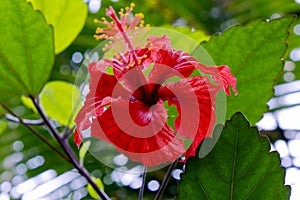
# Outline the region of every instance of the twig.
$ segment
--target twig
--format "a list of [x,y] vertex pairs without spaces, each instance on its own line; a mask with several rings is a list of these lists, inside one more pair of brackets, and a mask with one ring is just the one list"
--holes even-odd
[[67,155],[70,159],[72,163],[73,166],[77,169],[80,174],[86,178],[89,183],[103,200],[110,200],[109,196],[103,191],[99,189],[99,188],[93,180],[86,169],[80,165],[79,161],[77,158],[69,145],[68,141],[63,139],[63,138],[58,131],[53,125],[50,121],[47,116],[42,109],[33,96],[29,96],[31,99],[35,107],[43,120],[45,124],[56,139]]
[[[37,126],[45,124],[43,123],[45,122],[41,119],[32,119],[34,120],[28,119],[22,119],[22,122],[28,125],[37,125]],[[10,121],[18,123],[21,123],[20,119],[18,118],[20,117],[17,117],[11,114],[5,114],[5,118]]]
[[165,175],[160,188],[155,197],[154,200],[159,200],[162,196],[167,185],[171,175],[171,173],[176,166],[177,162],[177,160],[173,162],[168,169]]
[[[34,134],[45,143],[46,143],[48,147],[49,147],[65,160],[69,163],[71,164],[71,163],[70,159],[63,154],[54,146],[48,141],[48,139],[43,136],[38,132],[30,126],[30,124],[24,122],[24,120],[18,116],[4,104],[2,103],[0,103],[1,107],[3,107],[6,111],[10,113],[10,117],[12,117],[16,120],[13,122],[16,122],[22,124]],[[4,116],[8,116],[7,114]],[[12,118],[8,119],[9,120]]]
[[66,140],[72,135],[75,128],[75,126],[71,127],[73,128],[67,130],[66,128],[63,132],[64,134],[63,135],[63,139]]
[[147,171],[147,167],[145,166],[143,166],[142,180],[142,184],[139,190],[139,193],[138,200],[142,200],[143,198],[144,191],[145,187],[146,175]]

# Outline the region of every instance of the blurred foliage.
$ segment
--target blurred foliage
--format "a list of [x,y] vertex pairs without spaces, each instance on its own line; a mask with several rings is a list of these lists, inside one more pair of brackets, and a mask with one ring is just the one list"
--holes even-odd
[[42,12],[48,24],[52,25],[54,30],[55,53],[57,54],[61,52],[72,43],[79,33],[83,27],[88,13],[87,5],[81,0],[74,0],[71,2],[68,0],[26,0],[32,3],[34,9],[38,10]]
[[74,119],[76,115],[81,107],[82,100],[80,91],[78,87],[66,82],[60,81],[51,81],[46,84],[44,88],[40,94],[40,102],[46,113],[50,118],[57,120],[58,123],[64,126],[73,127],[74,125]]

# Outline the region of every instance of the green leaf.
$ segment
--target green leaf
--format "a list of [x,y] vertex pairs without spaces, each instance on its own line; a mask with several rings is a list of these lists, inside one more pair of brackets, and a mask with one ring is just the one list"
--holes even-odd
[[257,128],[249,126],[249,123],[241,113],[237,113],[226,123],[225,127],[218,125],[217,129],[223,129],[221,136],[213,150],[207,156],[202,159],[194,158],[189,159],[186,165],[186,169],[179,184],[179,199],[193,199],[194,196],[198,199],[208,199],[212,200],[227,199],[288,199],[290,192],[290,186],[284,186],[285,169],[280,167],[280,159],[277,152],[270,152],[270,145],[267,138],[259,134]]
[[66,82],[60,81],[53,81],[47,83],[44,88],[40,95],[40,102],[46,113],[49,117],[55,120],[62,125],[72,127],[74,124],[74,118],[79,110],[81,105],[82,99],[80,95],[80,91],[78,87],[72,84]]
[[0,104],[0,119],[6,112],[6,111]]
[[231,71],[237,78],[237,88],[239,93],[238,96],[230,96],[227,100],[227,119],[236,112],[239,111],[243,112],[247,117],[252,125],[256,123],[261,118],[263,113],[267,110],[266,103],[273,95],[273,87],[275,84],[275,79],[277,74],[283,70],[283,63],[281,60],[287,48],[285,41],[288,36],[288,30],[294,20],[294,16],[288,16],[269,21],[259,20],[254,21],[244,26],[235,26],[231,28],[219,35],[212,37],[210,41],[201,45],[208,53],[217,65],[228,65]]
[[81,147],[79,151],[79,153],[80,165],[82,165],[83,167],[84,163],[84,159],[87,152],[91,144],[91,141],[85,141],[83,145]]
[[21,95],[21,102],[28,108],[34,111],[34,113],[38,114],[38,112],[36,108],[35,107],[35,106],[30,98],[23,95],[22,97]]
[[40,91],[47,80],[50,74],[54,61],[54,55],[52,33],[51,27],[46,24],[41,13],[34,11],[30,5],[24,1],[18,0],[2,0],[0,8],[0,72],[0,86],[1,90],[0,101],[9,99],[14,96],[18,96],[23,94],[36,96]]
[[7,126],[7,121],[0,120],[0,135],[7,129],[8,125]]
[[[93,199],[100,199],[99,195],[97,193],[89,183],[87,187],[88,192]],[[104,190],[104,185],[101,180],[102,179],[98,178],[92,177],[92,179],[101,190]]]
[[199,42],[208,41],[210,37],[211,36],[208,36],[205,32],[205,31],[200,30],[196,30],[192,31],[191,28],[187,27],[174,27],[169,25],[165,25],[160,27],[170,29],[177,31],[194,39],[195,41],[201,43]]
[[88,11],[87,6],[83,0],[26,0],[32,3],[34,8],[41,11],[45,17],[46,21],[54,27],[55,54],[57,54],[61,52],[70,45],[80,32],[84,26]]

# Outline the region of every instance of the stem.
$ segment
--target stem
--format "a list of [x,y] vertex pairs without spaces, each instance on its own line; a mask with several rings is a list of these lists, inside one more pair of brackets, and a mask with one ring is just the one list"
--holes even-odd
[[21,123],[21,121],[26,124],[29,125],[43,125],[44,123],[45,122],[41,119],[24,119],[20,120],[20,117],[19,117],[15,115],[9,114],[5,114],[5,118],[10,121],[17,123]]
[[158,200],[161,199],[161,198],[168,183],[171,175],[171,173],[176,166],[177,162],[177,160],[173,162],[168,169],[165,175],[160,188],[155,197],[154,200]]
[[145,187],[146,176],[147,168],[146,166],[143,166],[142,180],[142,184],[139,191],[139,195],[138,200],[142,200],[143,198],[144,191]]
[[53,125],[48,118],[42,109],[33,96],[29,96],[31,99],[35,107],[43,120],[45,124],[48,128],[69,158],[70,159],[72,164],[78,171],[82,176],[86,178],[86,179],[89,183],[103,200],[110,200],[109,196],[103,191],[99,189],[99,188],[93,180],[88,172],[84,167],[80,165],[79,161],[69,145],[68,140],[64,140],[63,138],[58,131]]
[[68,139],[72,134],[75,128],[75,126],[74,126],[70,129],[66,129],[63,131],[64,135],[63,133],[63,138],[64,140],[68,140]]
[[[63,154],[54,146],[48,141],[48,139],[43,136],[38,132],[30,126],[30,124],[25,122],[25,120],[24,120],[18,116],[11,110],[5,105],[1,103],[0,104],[6,111],[10,113],[10,115],[11,116],[7,117],[9,115],[5,115],[6,119],[7,119],[11,121],[23,124],[23,125],[40,139],[49,147],[54,151],[61,157],[66,161],[71,164],[71,163],[70,159]],[[14,120],[10,120],[13,119],[10,117],[13,117]],[[35,123],[34,125],[36,125]]]

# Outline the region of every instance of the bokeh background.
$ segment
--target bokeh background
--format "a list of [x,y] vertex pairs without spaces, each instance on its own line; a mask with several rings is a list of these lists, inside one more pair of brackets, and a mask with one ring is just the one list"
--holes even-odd
[[[72,44],[62,53],[56,56],[55,65],[50,80],[63,80],[73,83],[84,58],[99,59],[90,51],[100,43],[92,38],[97,25],[93,23],[94,17],[99,19],[105,15],[105,8],[111,5],[117,10],[128,5],[132,2],[136,3],[135,11],[144,13],[146,22],[153,26],[173,26],[178,30],[187,34],[195,31],[199,33],[199,37],[208,39],[210,35],[223,31],[233,25],[246,23],[256,18],[272,19],[291,14],[300,15],[300,0],[255,0],[251,1],[243,0],[205,0],[201,1],[193,0],[178,1],[170,0],[159,1],[155,0],[147,1],[103,0],[85,0],[89,8],[89,12],[86,24],[81,32]],[[36,137],[23,127],[0,118],[0,200],[13,199],[91,199],[85,186],[87,182],[67,163],[54,153]],[[274,97],[270,99],[266,106],[266,111],[262,119],[257,124],[262,133],[269,136],[272,148],[280,153],[282,167],[286,167],[286,174],[285,183],[292,186],[292,194],[290,199],[295,200],[300,198],[300,52],[300,18],[295,23],[290,29],[290,36],[287,42],[289,46],[283,60],[284,72],[275,80],[277,85],[274,89]],[[85,160],[85,164],[94,177],[101,178],[107,193],[120,199],[137,199],[138,191],[142,181],[139,173],[132,174],[112,169],[104,165],[87,153]],[[147,174],[145,199],[152,199],[164,175],[166,168]],[[180,165],[172,173],[172,179],[166,191],[165,199],[172,199],[177,191],[176,180],[180,179],[180,174],[184,166]],[[15,106],[14,111],[24,118],[29,118],[34,114],[31,110],[20,104],[20,99],[12,99],[10,103]],[[121,155],[114,158],[116,168],[123,168],[128,159]],[[47,134],[47,130],[39,129],[51,142],[52,138]],[[138,166],[131,171],[139,172],[141,166]],[[78,151],[74,144],[74,150]]]

